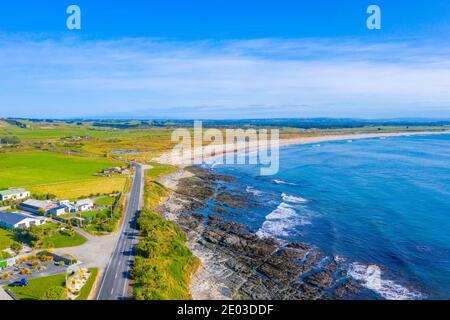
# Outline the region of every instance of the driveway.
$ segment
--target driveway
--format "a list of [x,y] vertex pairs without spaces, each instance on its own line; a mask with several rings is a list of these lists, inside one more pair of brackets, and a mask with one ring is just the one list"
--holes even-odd
[[13,300],[5,291],[1,286],[0,288],[0,301],[5,300]]
[[75,247],[54,249],[55,253],[60,254],[69,254],[75,257],[82,262],[83,267],[89,268],[93,267],[101,269],[100,271],[104,270],[108,264],[111,255],[120,235],[118,232],[108,235],[102,236],[94,236],[84,231],[77,228],[76,231],[88,239],[88,241],[83,245]]

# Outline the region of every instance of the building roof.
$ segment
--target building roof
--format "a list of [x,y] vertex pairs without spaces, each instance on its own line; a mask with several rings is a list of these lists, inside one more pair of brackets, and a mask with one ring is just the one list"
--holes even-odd
[[16,188],[12,189],[4,190],[0,191],[0,195],[5,196],[14,195],[24,193],[28,191],[23,188]]
[[85,200],[80,200],[75,203],[75,207],[76,206],[91,205],[95,203],[90,199],[83,199]]
[[67,207],[67,205],[61,205],[56,207],[55,207],[51,209],[51,211],[55,211],[63,209],[65,210]]
[[50,205],[54,205],[53,201],[47,200],[44,201],[32,199],[27,199],[29,200],[24,201],[21,205],[29,206],[42,209],[47,209]]
[[27,214],[26,213],[12,212],[0,212],[0,221],[5,223],[9,225],[15,225],[26,219],[42,220],[46,220],[45,218]]

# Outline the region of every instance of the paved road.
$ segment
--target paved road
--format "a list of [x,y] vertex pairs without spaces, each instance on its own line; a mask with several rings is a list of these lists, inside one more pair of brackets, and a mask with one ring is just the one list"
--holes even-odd
[[104,274],[97,295],[97,300],[124,300],[129,298],[129,284],[131,267],[134,259],[134,248],[137,242],[138,231],[136,224],[137,213],[142,208],[143,202],[144,180],[144,169],[140,164],[135,164],[136,172],[127,205],[125,216],[122,223],[120,231],[120,236]]

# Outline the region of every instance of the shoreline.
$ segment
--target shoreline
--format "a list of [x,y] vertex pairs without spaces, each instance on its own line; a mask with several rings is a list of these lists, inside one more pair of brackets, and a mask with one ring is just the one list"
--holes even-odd
[[[253,202],[220,187],[223,182],[237,181],[231,176],[218,175],[207,170],[192,168],[181,170],[159,182],[171,181],[182,176],[189,176],[178,180],[178,189],[156,210],[162,217],[177,224],[185,233],[188,239],[187,246],[201,263],[197,271],[193,274],[189,288],[191,296],[194,300],[305,300],[328,299],[355,299],[359,296],[368,297],[369,293],[354,280],[347,278],[345,260],[327,255],[318,248],[308,244],[299,242],[286,243],[271,237],[261,238],[245,225],[225,219],[229,208],[243,209],[251,208]],[[198,209],[203,209],[209,201],[219,201],[223,206],[220,213],[215,206],[207,216],[194,213]],[[297,281],[301,278],[302,282]]]
[[[325,142],[368,139],[409,136],[432,135],[450,134],[450,130],[444,131],[421,131],[401,132],[379,133],[359,133],[347,134],[329,135],[305,137],[288,138],[279,140],[279,148],[297,145],[304,145]],[[261,142],[249,143],[242,148],[238,148],[224,144],[217,146],[224,151],[218,153],[213,156],[202,157],[201,161],[213,163],[217,159],[231,153],[246,152],[255,152],[258,148]],[[186,161],[180,158],[173,158],[171,152],[166,152],[152,160],[161,163],[168,164],[184,168],[191,165],[200,160],[197,158],[192,158],[190,163],[185,163]],[[206,146],[195,148],[192,151],[193,154],[202,154]],[[270,146],[270,140],[268,144]]]
[[[188,236],[188,246],[194,255],[200,259],[201,263],[198,269],[192,277],[190,287],[190,292],[194,300],[228,300],[237,298],[231,292],[232,290],[222,281],[222,277],[229,276],[230,270],[220,265],[226,261],[225,257],[218,255],[214,247],[205,247],[203,244],[202,233],[206,230],[198,224],[187,223],[184,221],[180,221],[180,216],[185,209],[191,205],[188,201],[182,200],[178,197],[177,192],[180,182],[186,179],[198,177],[194,174],[186,169],[187,165],[177,164],[180,169],[175,172],[160,178],[159,182],[175,192],[161,204],[161,212],[163,217],[178,224],[185,232]],[[374,134],[359,134],[309,137],[280,140],[280,147],[305,144],[310,144],[322,142],[365,139],[402,136],[423,135],[450,134],[450,130],[441,132],[418,132]],[[343,290],[351,292],[355,289],[354,283],[349,283],[348,288],[344,286]],[[218,265],[217,261],[218,258],[223,258]],[[153,159],[159,162],[164,159]],[[194,201],[201,202],[201,198]],[[221,244],[216,244],[217,249]],[[312,251],[316,255],[316,251]]]

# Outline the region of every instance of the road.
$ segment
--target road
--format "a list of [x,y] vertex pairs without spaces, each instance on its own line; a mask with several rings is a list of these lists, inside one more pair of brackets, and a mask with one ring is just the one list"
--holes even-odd
[[125,300],[130,298],[128,290],[129,288],[130,274],[134,257],[134,248],[138,240],[138,232],[136,222],[138,212],[142,209],[143,203],[144,181],[144,172],[145,168],[139,164],[133,163],[135,167],[136,171],[131,190],[128,200],[125,215],[120,228],[120,236],[104,273],[97,295],[97,300]]

